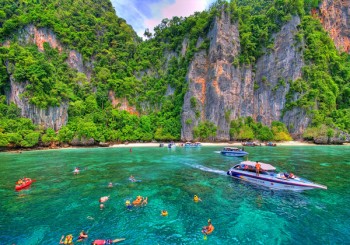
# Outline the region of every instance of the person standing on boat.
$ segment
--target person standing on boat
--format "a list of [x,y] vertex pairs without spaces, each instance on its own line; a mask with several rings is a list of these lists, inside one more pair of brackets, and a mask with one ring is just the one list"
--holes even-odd
[[260,168],[261,168],[261,164],[257,161],[256,162],[256,166],[255,164],[256,171],[256,175],[259,176]]

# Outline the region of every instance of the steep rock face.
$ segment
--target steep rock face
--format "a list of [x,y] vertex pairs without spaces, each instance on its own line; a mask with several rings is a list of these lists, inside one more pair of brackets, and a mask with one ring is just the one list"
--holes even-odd
[[[193,140],[192,130],[201,121],[212,121],[218,128],[216,140],[229,140],[229,124],[231,120],[239,116],[247,116],[253,114],[253,84],[251,67],[236,68],[232,64],[234,57],[238,55],[240,47],[238,29],[236,25],[232,25],[229,15],[223,11],[221,17],[217,18],[212,29],[208,34],[210,45],[208,54],[204,50],[195,54],[188,71],[187,80],[189,83],[189,89],[185,96],[183,108],[182,121],[182,140]],[[193,101],[196,101],[195,107]]]
[[114,91],[109,91],[108,95],[110,100],[111,101],[114,108],[119,108],[120,110],[124,110],[129,112],[131,114],[135,115],[139,115],[139,112],[137,111],[135,106],[130,106],[128,102],[125,98],[116,98],[115,95]]
[[[44,51],[44,42],[48,43],[52,48],[57,48],[61,52],[65,50],[64,46],[60,43],[56,36],[54,32],[49,29],[45,28],[38,28],[33,25],[29,25],[19,31],[19,43],[26,44],[31,43],[36,45],[40,51]],[[71,68],[76,69],[78,72],[85,73],[89,80],[91,76],[91,71],[92,65],[89,63],[84,64],[82,55],[78,52],[74,50],[67,50],[68,54],[67,62]],[[7,45],[8,45],[9,41],[6,41]]]
[[7,96],[9,102],[14,102],[21,110],[21,116],[23,117],[30,118],[33,122],[33,123],[41,126],[44,128],[52,128],[55,130],[59,130],[62,126],[66,125],[68,118],[68,102],[62,102],[59,107],[49,107],[45,109],[39,108],[34,105],[30,104],[27,98],[23,97],[21,98],[21,94],[25,91],[26,83],[16,83],[12,76],[10,76],[11,90]]
[[310,119],[306,114],[306,112],[298,108],[286,112],[282,119],[282,111],[285,106],[285,97],[290,87],[289,82],[297,79],[302,76],[302,67],[304,66],[304,62],[302,58],[302,54],[298,50],[299,44],[295,42],[294,37],[297,32],[297,27],[300,23],[300,17],[293,17],[292,20],[282,27],[281,31],[274,37],[274,47],[272,51],[258,59],[256,66],[256,70],[255,81],[259,88],[254,93],[255,100],[254,107],[254,113],[253,118],[264,123],[264,124],[271,125],[272,121],[277,121],[282,120],[289,128],[291,133],[297,136],[306,128],[310,121]]
[[320,10],[319,17],[323,26],[329,33],[334,42],[336,47],[340,50],[345,52],[350,53],[350,0],[323,0],[320,6]]
[[[64,102],[58,107],[51,107],[44,109],[39,108],[29,103],[28,99],[19,96],[25,91],[26,83],[17,83],[11,76],[10,81],[10,90],[7,94],[7,98],[8,102],[14,102],[21,110],[21,116],[29,118],[36,124],[40,125],[44,128],[51,128],[58,130],[67,123],[68,117],[68,102]],[[64,52],[64,47],[57,39],[55,34],[50,30],[46,28],[37,28],[33,25],[29,25],[19,31],[18,39],[19,43],[26,44],[31,43],[36,45],[40,51],[44,51],[44,43],[46,42],[53,48],[57,48],[60,52]],[[78,72],[85,73],[89,80],[91,76],[92,65],[90,63],[84,64],[82,55],[78,52],[74,50],[68,50],[68,55],[67,62],[71,68],[76,69]],[[10,40],[7,40],[3,45],[10,46]]]
[[[275,37],[274,49],[269,53],[263,56],[257,61],[255,74],[250,66],[233,66],[232,61],[239,55],[240,46],[238,29],[236,24],[231,24],[230,16],[223,12],[220,18],[217,18],[212,29],[208,35],[210,42],[209,52],[203,51],[196,53],[190,65],[187,77],[189,88],[185,96],[182,117],[182,140],[193,140],[193,129],[200,121],[210,121],[218,126],[216,140],[230,140],[229,125],[230,121],[239,117],[251,116],[256,120],[268,125],[273,121],[282,120],[282,110],[285,104],[285,96],[289,89],[288,81],[301,77],[301,69],[303,65],[302,55],[297,51],[299,46],[294,43],[294,35],[297,31],[297,26],[300,22],[299,18],[295,17],[288,23],[281,30]],[[292,127],[294,133],[299,134],[307,125],[310,121],[301,110],[295,109],[284,114],[283,121]],[[254,82],[259,88],[254,90]]]

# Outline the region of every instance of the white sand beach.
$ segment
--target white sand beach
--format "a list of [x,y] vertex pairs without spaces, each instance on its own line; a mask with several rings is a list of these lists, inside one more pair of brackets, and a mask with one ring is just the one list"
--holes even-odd
[[[116,144],[109,146],[112,147],[123,147],[127,148],[138,147],[159,147],[159,143],[129,143],[127,144]],[[296,141],[287,141],[285,142],[273,142],[276,143],[278,147],[279,146],[313,146],[316,144],[306,142]],[[204,142],[201,142],[202,146],[223,146],[221,147],[228,146],[242,146],[242,142],[212,142],[208,143]],[[185,142],[175,142],[177,146],[181,146],[179,145]],[[168,142],[164,142],[164,146],[167,146]],[[262,146],[266,146],[263,144],[262,142]]]

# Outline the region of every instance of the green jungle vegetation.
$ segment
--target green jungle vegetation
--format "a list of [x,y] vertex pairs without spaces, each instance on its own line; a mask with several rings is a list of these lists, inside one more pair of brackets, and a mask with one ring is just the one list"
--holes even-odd
[[[304,43],[304,55],[306,63],[301,80],[290,81],[291,89],[287,97],[288,102],[285,111],[298,106],[306,110],[313,118],[312,124],[306,138],[311,139],[326,130],[330,134],[332,128],[337,128],[347,131],[350,127],[350,68],[349,55],[338,52],[318,21],[309,15],[311,8],[317,8],[320,1],[316,0],[232,0],[228,2],[220,0],[213,4],[207,11],[197,12],[186,18],[175,17],[163,20],[155,29],[153,34],[145,30],[146,41],[141,39],[125,21],[117,16],[109,0],[1,0],[0,5],[0,43],[10,40],[10,46],[0,46],[0,146],[23,147],[31,147],[40,143],[47,145],[54,143],[68,143],[73,140],[92,138],[99,142],[113,141],[118,142],[128,141],[179,140],[181,129],[181,112],[187,85],[185,77],[191,60],[196,52],[209,49],[210,41],[206,38],[215,17],[220,16],[222,10],[227,11],[232,17],[232,22],[238,22],[242,49],[240,55],[234,60],[233,65],[254,64],[257,59],[272,48],[272,34],[277,32],[294,15],[299,15],[302,20],[296,42]],[[69,103],[69,119],[67,124],[57,132],[50,128],[45,130],[25,118],[21,118],[20,110],[13,103],[7,104],[5,96],[10,87],[10,77],[17,82],[26,83],[26,90],[22,97],[35,106],[42,108]],[[65,61],[69,55],[67,51],[60,52],[44,43],[44,52],[39,51],[37,46],[20,42],[20,30],[30,25],[51,30],[66,49],[75,50],[81,53],[91,77],[70,68]],[[270,128],[249,118],[237,118],[231,122],[230,134],[232,139],[287,140],[291,139],[287,129],[281,122],[274,122]],[[201,140],[211,140],[215,138],[217,128],[213,123],[205,121],[193,129],[194,136]],[[117,98],[125,99],[138,110],[139,115],[120,110],[118,106],[113,107],[108,95],[112,90]],[[181,51],[184,38],[189,42],[185,56],[178,55]],[[195,47],[199,37],[204,40],[200,47]]]

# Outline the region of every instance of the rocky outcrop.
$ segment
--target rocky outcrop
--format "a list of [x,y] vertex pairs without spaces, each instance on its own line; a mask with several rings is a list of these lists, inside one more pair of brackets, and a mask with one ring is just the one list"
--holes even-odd
[[[221,16],[215,20],[213,27],[208,35],[210,46],[208,54],[203,50],[195,54],[188,71],[187,78],[189,89],[185,96],[182,117],[182,129],[181,136],[183,140],[193,140],[192,129],[202,121],[211,121],[218,127],[216,140],[230,140],[229,131],[230,121],[239,117],[251,116],[256,120],[268,125],[273,121],[282,121],[282,110],[285,105],[285,96],[289,89],[288,82],[301,77],[301,69],[303,65],[302,54],[298,52],[298,47],[295,43],[294,38],[300,19],[295,17],[283,27],[275,37],[274,49],[257,61],[255,74],[251,66],[236,66],[232,64],[235,58],[238,58],[240,47],[239,35],[237,24],[231,24],[230,16],[223,11]],[[293,125],[293,132],[299,133],[308,125],[309,120],[299,108],[284,114],[283,121],[288,124]],[[302,118],[294,117],[303,114]]]
[[[182,139],[187,140],[193,140],[192,130],[200,121],[212,121],[218,128],[216,140],[225,140],[229,139],[229,124],[231,120],[239,116],[245,116],[253,114],[252,100],[253,102],[253,85],[251,67],[234,67],[232,64],[234,57],[238,56],[240,47],[238,30],[237,25],[231,24],[230,16],[227,13],[223,12],[220,18],[217,18],[212,29],[208,34],[210,45],[208,55],[205,50],[196,53],[190,65],[187,77],[189,84],[189,88],[184,100],[182,119]],[[244,108],[240,105],[245,104]],[[228,112],[229,117],[225,116]]]
[[[33,25],[28,25],[19,31],[18,39],[19,43],[24,45],[30,43],[35,44],[40,51],[44,51],[44,43],[48,43],[51,47],[56,49],[60,52],[66,51],[68,54],[67,62],[71,68],[76,69],[78,72],[85,73],[88,79],[90,80],[92,67],[91,63],[84,64],[82,55],[78,52],[74,50],[69,50],[64,48],[64,47],[57,38],[55,33],[51,30],[46,28],[38,28]],[[10,41],[8,40],[5,45],[9,45]]]
[[75,146],[94,146],[95,144],[95,140],[92,138],[87,138],[83,137],[79,138],[80,137],[75,137],[70,143],[70,145]]
[[324,28],[328,32],[330,36],[333,40],[336,47],[340,50],[345,52],[350,53],[350,0],[323,0],[319,7],[319,17],[322,24]]
[[63,49],[63,48],[59,41],[57,39],[55,34],[50,30],[46,28],[37,28],[33,25],[28,25],[19,31],[19,37],[18,41],[22,44],[26,45],[24,44],[32,43],[36,45],[40,51],[44,51],[44,44],[45,42],[49,44],[51,48],[57,48],[61,53]]
[[304,64],[302,53],[298,51],[299,47],[303,44],[296,44],[294,37],[297,32],[298,32],[297,27],[300,23],[300,17],[293,17],[287,24],[282,27],[279,33],[274,36],[274,47],[272,51],[258,59],[256,66],[255,80],[258,87],[254,93],[255,100],[254,107],[254,113],[253,118],[267,125],[271,125],[272,121],[278,121],[282,120],[288,127],[291,133],[298,137],[302,131],[303,132],[310,122],[311,119],[307,116],[306,112],[298,108],[288,111],[282,116],[282,110],[284,109],[286,101],[285,98],[290,86],[289,82],[302,77],[302,68]]
[[[41,126],[44,128],[51,128],[58,130],[67,123],[68,117],[68,101],[62,102],[60,106],[56,107],[49,107],[45,109],[39,108],[34,105],[30,104],[28,99],[21,96],[25,91],[26,83],[17,83],[10,75],[10,89],[7,93],[7,98],[8,102],[14,102],[21,110],[21,115],[31,119],[33,123]],[[67,52],[68,56],[67,61],[66,61],[71,68],[75,69],[79,72],[84,73],[89,80],[91,76],[92,65],[89,63],[84,64],[82,55],[78,52],[74,50],[66,50],[62,44],[60,43],[55,34],[50,30],[46,28],[38,28],[33,25],[29,25],[19,31],[18,36],[18,42],[24,45],[30,43],[35,44],[40,51],[44,51],[44,43],[48,43],[52,48],[56,48],[60,52]],[[11,40],[4,41],[4,46],[8,46],[11,44]]]
[[45,129],[47,128],[51,128],[55,130],[58,130],[67,123],[68,119],[68,102],[66,101],[62,102],[60,106],[56,107],[49,107],[45,109],[37,107],[37,106],[30,104],[28,99],[20,94],[24,93],[27,83],[18,83],[14,80],[12,76],[10,76],[10,90],[6,96],[9,103],[14,102],[21,110],[21,116],[23,117],[30,118],[34,124],[38,125]]
[[124,110],[130,113],[130,114],[139,115],[139,112],[137,111],[135,106],[130,106],[126,98],[116,98],[115,96],[115,92],[113,91],[109,91],[109,98],[114,108],[118,108],[120,110]]

